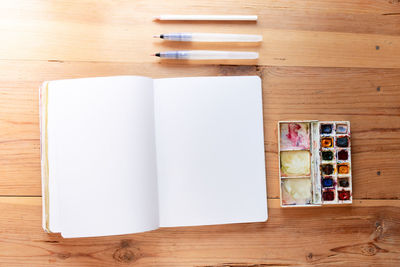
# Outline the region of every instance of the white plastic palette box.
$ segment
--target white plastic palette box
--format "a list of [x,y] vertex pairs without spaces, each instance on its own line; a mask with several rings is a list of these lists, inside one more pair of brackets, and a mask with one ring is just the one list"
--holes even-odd
[[281,207],[297,207],[318,206],[330,204],[352,204],[352,198],[351,151],[350,132],[350,121],[325,121],[309,120],[307,121],[278,121],[279,170],[281,203]]

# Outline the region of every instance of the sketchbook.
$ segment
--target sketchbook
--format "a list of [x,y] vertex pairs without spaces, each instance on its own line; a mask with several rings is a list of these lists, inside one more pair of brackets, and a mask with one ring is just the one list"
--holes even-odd
[[43,228],[48,232],[59,233],[68,238],[127,234],[148,231],[163,227],[192,226],[266,221],[267,209],[261,82],[258,76],[203,77],[154,79],[137,76],[115,76],[51,81],[43,83],[40,92],[42,181],[43,199]]

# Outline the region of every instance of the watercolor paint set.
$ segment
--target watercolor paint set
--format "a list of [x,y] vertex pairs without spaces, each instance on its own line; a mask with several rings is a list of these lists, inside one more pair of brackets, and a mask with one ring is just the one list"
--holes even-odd
[[278,126],[279,165],[281,204],[282,207],[293,207],[319,206],[329,204],[348,204],[352,203],[351,147],[350,134],[350,122],[346,121],[279,121]]

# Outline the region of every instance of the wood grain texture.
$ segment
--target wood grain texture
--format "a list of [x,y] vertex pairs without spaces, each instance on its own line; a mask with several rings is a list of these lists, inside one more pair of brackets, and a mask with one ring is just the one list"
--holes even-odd
[[238,224],[221,226],[166,228],[140,234],[97,238],[63,239],[58,235],[46,235],[41,228],[41,205],[40,198],[23,198],[1,197],[0,202],[0,241],[0,262],[5,266],[59,266],[63,265],[78,266],[163,266],[295,266],[303,265],[334,266],[341,264],[348,266],[395,266],[400,264],[400,208],[398,200],[370,200],[356,201],[352,207],[283,209],[279,207],[279,200],[269,200],[270,220],[266,223]]
[[[263,65],[286,66],[360,67],[383,68],[400,67],[400,43],[399,28],[400,16],[396,15],[400,10],[400,5],[398,1],[389,2],[385,0],[360,2],[355,0],[349,1],[315,1],[311,3],[299,1],[276,1],[253,0],[247,2],[228,0],[218,1],[204,0],[200,2],[195,0],[181,1],[160,1],[156,0],[142,1],[69,1],[33,1],[17,0],[6,2],[0,10],[2,39],[0,50],[0,59],[87,61],[111,61],[141,63],[156,63],[159,59],[148,56],[158,50],[191,49],[250,50],[259,51],[260,57],[257,64]],[[249,47],[232,44],[177,44],[173,42],[165,42],[151,38],[153,34],[176,31],[260,33],[265,37],[260,47]],[[259,14],[259,23],[160,23],[152,22],[152,17],[165,12],[186,13]],[[237,64],[255,64],[252,62],[241,62],[237,60]]]
[[[400,266],[400,261],[400,155],[400,0],[312,0],[306,1],[284,0],[215,1],[209,0],[166,1],[152,0],[98,0],[15,0],[2,2],[0,10],[0,141],[0,266],[212,266],[216,267],[295,266],[311,265],[322,266]],[[269,222],[263,223],[202,227],[166,228],[141,234],[99,238],[63,239],[58,235],[47,235],[41,228],[41,204],[38,87],[45,80],[109,75],[142,75],[156,78],[165,77],[222,75],[259,75],[263,81],[264,123],[269,214]],[[350,120],[352,127],[352,144],[354,205],[347,207],[285,209],[279,208],[279,189],[276,122],[293,119]],[[258,61],[188,62],[160,61],[147,55],[153,52],[178,49],[252,50],[261,53]],[[245,33],[263,34],[264,40],[260,45],[226,44],[182,44],[152,39],[151,35],[173,31]],[[155,23],[150,18],[163,13],[190,14],[258,14],[258,23],[197,22],[181,23],[174,22]]]

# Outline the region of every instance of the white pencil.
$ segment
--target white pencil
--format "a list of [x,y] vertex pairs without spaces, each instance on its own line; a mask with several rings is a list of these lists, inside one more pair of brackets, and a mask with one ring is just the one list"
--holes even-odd
[[162,58],[172,59],[195,60],[224,60],[241,59],[239,60],[246,59],[257,59],[259,55],[257,52],[252,52],[230,51],[222,51],[200,50],[191,50],[187,51],[169,51],[157,53],[152,55]]
[[167,14],[169,15],[162,15],[154,17],[155,20],[172,20],[203,21],[257,21],[258,18],[257,15],[171,15]]

